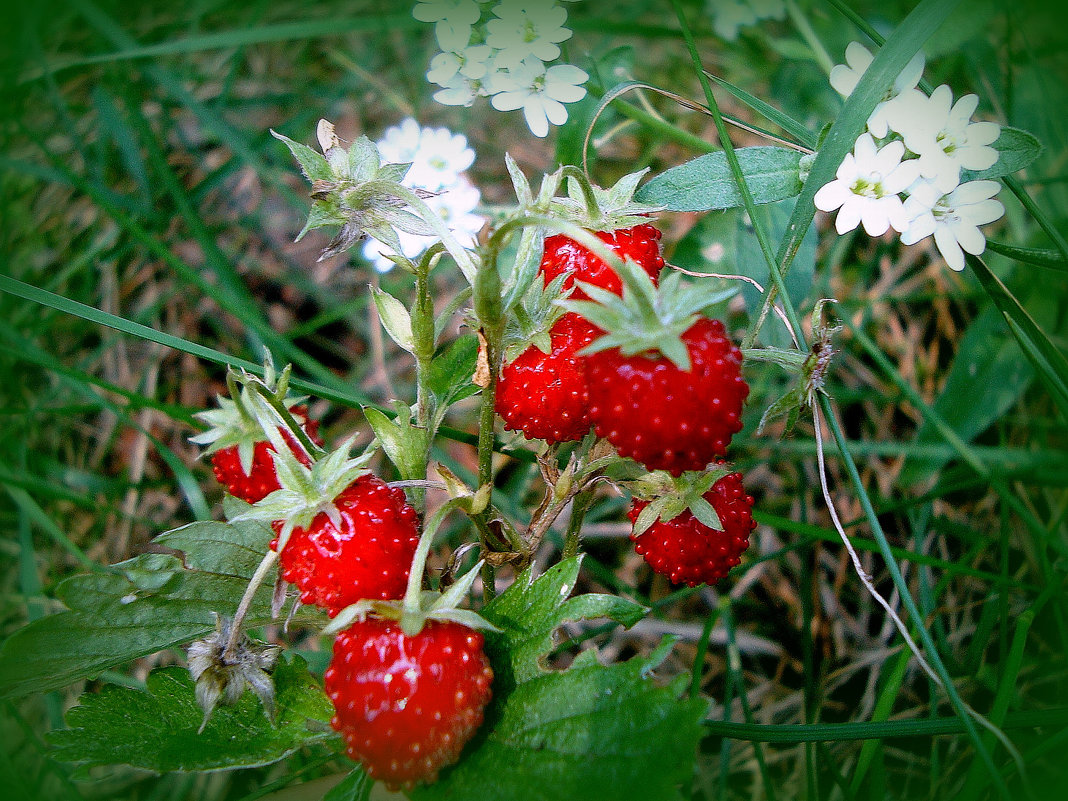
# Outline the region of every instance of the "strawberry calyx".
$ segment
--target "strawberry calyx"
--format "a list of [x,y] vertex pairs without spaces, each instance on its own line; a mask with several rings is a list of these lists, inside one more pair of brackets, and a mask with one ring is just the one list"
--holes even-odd
[[628,259],[615,266],[623,282],[623,297],[598,287],[578,281],[579,287],[592,299],[587,301],[564,299],[556,302],[565,309],[577,313],[607,333],[580,351],[581,356],[616,348],[625,356],[646,355],[651,356],[662,355],[681,370],[689,371],[691,364],[682,336],[698,318],[700,311],[733,295],[734,289],[712,292],[700,284],[683,285],[681,272],[669,271],[656,286],[651,278],[639,265]]
[[[196,413],[194,417],[208,426],[207,430],[188,439],[192,443],[205,446],[201,456],[209,456],[231,447],[236,448],[241,468],[247,474],[251,473],[257,444],[269,439],[278,447],[274,440],[281,436],[286,450],[299,450],[307,458],[313,458],[321,449],[304,430],[308,423],[304,403],[308,396],[290,396],[288,389],[291,366],[287,365],[278,375],[269,356],[264,364],[264,378],[260,379],[245,372],[229,371],[226,378],[231,397],[217,396],[219,407]],[[280,420],[268,426],[263,424],[254,408],[264,402],[275,409]],[[282,434],[277,431],[279,424],[284,428]]]
[[341,527],[341,515],[335,501],[343,490],[369,471],[368,465],[376,451],[370,448],[357,457],[351,459],[350,454],[355,435],[342,442],[339,447],[308,465],[303,464],[287,449],[275,450],[272,454],[277,472],[280,488],[253,505],[249,510],[234,518],[235,522],[256,520],[271,523],[281,523],[276,529],[278,537],[273,549],[281,553],[295,528],[307,528],[319,514],[325,514],[335,526]]
[[636,202],[633,197],[648,168],[622,176],[612,187],[602,188],[592,183],[587,175],[577,167],[566,165],[558,171],[566,187],[567,197],[553,197],[549,209],[554,216],[589,230],[610,232],[649,222],[649,216],[659,211],[664,207]]
[[426,524],[411,564],[405,595],[402,600],[382,600],[364,599],[341,610],[323,630],[324,634],[336,633],[350,627],[355,621],[365,619],[368,615],[399,622],[406,636],[416,636],[427,622],[433,620],[454,622],[478,631],[499,631],[499,629],[473,610],[460,607],[480,573],[484,560],[480,561],[464,575],[459,578],[444,592],[423,590],[423,579],[427,560],[433,540],[444,519],[454,510],[476,508],[481,502],[481,492],[452,497],[436,510]]
[[722,531],[723,525],[717,512],[705,497],[714,484],[734,470],[724,462],[718,462],[710,469],[703,471],[687,471],[676,477],[663,470],[652,471],[631,481],[617,482],[631,491],[635,500],[647,502],[634,522],[634,536],[641,535],[657,522],[669,522],[688,510],[702,524],[713,530]]
[[571,293],[562,289],[567,276],[562,274],[545,286],[539,281],[533,281],[521,301],[512,308],[506,322],[501,344],[505,364],[512,362],[531,346],[537,347],[542,353],[549,354],[552,349],[550,332],[554,324],[564,315],[566,311],[555,302]]

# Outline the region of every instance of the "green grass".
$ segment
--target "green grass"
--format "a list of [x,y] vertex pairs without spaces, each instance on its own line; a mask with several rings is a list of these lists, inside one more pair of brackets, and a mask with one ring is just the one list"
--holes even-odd
[[[651,606],[650,617],[630,632],[595,623],[560,640],[556,659],[594,643],[608,660],[651,650],[665,631],[680,637],[662,672],[693,672],[691,688],[711,699],[691,798],[1045,798],[1057,786],[1068,730],[1068,603],[1068,380],[1064,269],[1068,220],[1065,36],[1062,21],[1042,4],[797,2],[804,24],[768,22],[729,44],[712,34],[703,2],[676,4],[694,36],[690,52],[671,2],[570,5],[576,32],[565,52],[579,66],[592,56],[623,67],[623,79],[647,82],[821,150],[785,230],[756,215],[744,251],[759,257],[746,274],[812,280],[778,295],[803,343],[814,301],[833,296],[844,323],[822,410],[830,485],[844,526],[879,591],[892,601],[944,685],[930,681],[852,570],[819,492],[811,416],[785,437],[779,425],[755,436],[759,416],[786,389],[778,367],[752,364],[745,430],[731,450],[757,502],[758,529],[744,563],[716,588],[678,589],[651,575],[629,546],[621,499],[606,489],[589,512],[582,589],[615,592]],[[375,136],[407,114],[466,133],[479,156],[473,171],[488,204],[509,203],[506,149],[530,175],[550,170],[559,154],[580,154],[584,128],[576,121],[545,141],[532,138],[518,115],[436,105],[423,75],[433,45],[427,29],[395,4],[198,2],[188,7],[74,0],[55,8],[24,6],[15,13],[0,74],[0,181],[4,266],[0,274],[0,550],[0,638],[61,607],[52,590],[62,578],[132,556],[164,529],[218,514],[219,491],[190,443],[193,413],[212,404],[228,365],[257,369],[263,347],[291,364],[329,439],[368,429],[359,409],[415,396],[412,365],[373,332],[366,287],[373,280],[403,298],[411,284],[399,271],[378,277],[356,256],[314,264],[325,236],[292,243],[308,205],[303,182],[269,128],[311,143],[316,119],[333,119],[344,137]],[[866,119],[880,75],[893,76],[921,45],[928,54],[928,80],[981,95],[980,113],[1038,135],[1045,152],[999,194],[1008,211],[983,259],[955,275],[923,249],[856,234],[838,238],[825,215],[817,215],[818,246],[805,250],[813,193],[834,171]],[[54,759],[44,738],[85,687],[4,703],[0,775],[20,798],[252,800],[346,769],[329,751],[311,748],[269,768],[213,775],[149,776],[119,767],[84,772]],[[730,140],[735,148],[764,142],[654,95],[631,92],[605,107],[590,168],[602,185],[635,168],[666,169]],[[685,215],[663,216],[667,255],[724,247],[731,261],[740,214],[725,211],[705,226]],[[841,62],[846,43],[888,40],[869,83],[843,105],[827,84],[819,53]],[[498,478],[500,505],[509,514],[527,515],[542,491],[529,449],[508,439]],[[476,472],[477,409],[467,403],[451,415],[435,454],[464,478]],[[754,331],[760,303],[723,310],[737,339]],[[119,670],[130,683],[181,654],[165,653]],[[1005,732],[1021,761],[962,709],[965,702]],[[443,274],[436,289],[447,299],[459,284]],[[550,532],[545,557],[563,545],[562,532]],[[706,94],[691,55],[712,75]],[[453,545],[472,535],[456,525],[448,535]],[[762,337],[781,324],[769,315]]]

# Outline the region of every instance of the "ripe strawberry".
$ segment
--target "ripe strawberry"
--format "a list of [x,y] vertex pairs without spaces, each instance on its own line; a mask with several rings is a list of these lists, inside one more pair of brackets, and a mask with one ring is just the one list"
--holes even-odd
[[592,426],[588,413],[588,393],[583,359],[576,353],[595,339],[598,333],[597,329],[577,314],[567,312],[555,322],[549,332],[551,349],[548,354],[531,344],[514,360],[503,367],[497,389],[495,410],[505,420],[505,428],[522,431],[528,439],[542,439],[550,443],[581,440]]
[[680,335],[690,362],[690,369],[683,369],[664,355],[648,351],[626,356],[616,347],[587,356],[587,375],[590,404],[589,413],[598,436],[608,440],[622,456],[633,458],[651,470],[663,469],[676,476],[687,470],[701,470],[716,457],[724,455],[732,436],[742,428],[741,410],[749,389],[740,372],[742,353],[728,340],[721,321],[698,318]]
[[[576,280],[597,286],[618,295],[622,295],[622,283],[620,277],[607,263],[574,240],[564,235],[558,234],[546,238],[540,267],[546,286],[558,276],[571,273],[562,286],[566,290],[574,286]],[[647,222],[629,227],[611,231],[594,231],[595,235],[620,257],[636,261],[655,283],[660,271],[664,266],[659,243],[661,232]],[[589,296],[576,286],[570,297],[576,300],[585,300]]]
[[492,670],[483,651],[483,634],[453,621],[427,620],[417,634],[406,635],[398,622],[369,617],[355,622],[337,636],[331,663],[324,676],[325,688],[336,710],[331,723],[347,742],[349,756],[363,764],[368,774],[395,790],[435,780],[441,768],[454,763],[483,720],[484,709],[491,697]]
[[[240,452],[241,445],[236,443],[216,451],[210,456],[215,477],[231,495],[251,503],[255,503],[280,487],[271,454],[275,449],[273,444],[263,438],[252,442],[253,453],[248,471],[243,467]],[[307,407],[298,404],[289,410],[311,440],[321,446],[323,441],[318,435],[319,422],[307,418]],[[305,465],[310,465],[310,461],[289,432],[280,427],[279,431],[297,458]],[[262,431],[248,432],[251,437],[262,436]]]
[[[300,590],[302,603],[324,606],[332,616],[341,609],[362,599],[399,599],[404,595],[410,568],[419,540],[416,512],[406,501],[403,491],[389,486],[372,474],[366,472],[335,496],[327,508],[312,505],[308,512],[316,512],[311,520],[294,526],[280,554],[282,577]],[[284,520],[274,520],[271,525],[279,536],[283,534]],[[277,550],[279,539],[271,541],[271,548]]]
[[[748,546],[748,536],[755,527],[751,512],[754,499],[745,493],[740,473],[731,473],[719,479],[702,497],[717,512],[723,530],[717,530],[701,523],[688,508],[669,521],[659,520],[651,524],[644,532],[631,534],[635,549],[656,572],[668,576],[672,582],[695,586],[702,583],[712,584],[724,577],[740,560],[740,556]],[[628,513],[629,520],[635,525],[647,502],[635,499]]]

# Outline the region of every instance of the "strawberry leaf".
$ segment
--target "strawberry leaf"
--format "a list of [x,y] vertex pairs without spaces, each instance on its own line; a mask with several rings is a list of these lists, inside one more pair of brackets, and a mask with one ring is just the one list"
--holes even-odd
[[153,671],[147,679],[145,691],[109,684],[98,693],[86,693],[65,717],[69,728],[48,734],[56,759],[88,765],[124,764],[155,771],[203,771],[255,767],[276,762],[304,745],[334,736],[328,725],[333,708],[300,656],[294,656],[291,663],[280,661],[273,674],[277,695],[277,718],[274,726],[268,721],[255,695],[247,692],[234,706],[218,706],[202,733],[197,733],[204,715],[195,698],[193,681],[185,669],[173,666]]
[[[701,156],[659,174],[639,189],[635,200],[659,205],[671,211],[696,211],[719,210],[743,206],[742,198],[724,153],[720,151]],[[756,204],[764,204],[796,196],[802,190],[798,163],[802,154],[795,150],[769,146],[759,146],[735,149],[744,176]]]
[[684,675],[665,685],[652,680],[651,673],[664,660],[672,644],[669,638],[649,656],[606,667],[598,663],[594,651],[583,651],[567,671],[543,673],[523,682],[489,709],[484,737],[455,768],[442,774],[438,784],[412,792],[412,801],[436,801],[451,798],[506,798],[510,801],[581,798],[585,801],[619,801],[636,798],[646,801],[666,801],[682,798],[678,789],[692,777],[694,758],[707,703],[699,699],[681,699],[687,680]]
[[[114,566],[114,570],[71,577],[57,586],[56,594],[71,610],[41,618],[11,635],[0,650],[0,698],[10,698],[62,688],[76,681],[94,677],[102,671],[164,649],[175,647],[214,631],[213,611],[231,615],[273,535],[268,525],[251,522],[236,524],[197,522],[158,536],[153,543],[171,553],[147,553]],[[251,615],[253,625],[269,622],[272,579],[268,579],[257,596]]]

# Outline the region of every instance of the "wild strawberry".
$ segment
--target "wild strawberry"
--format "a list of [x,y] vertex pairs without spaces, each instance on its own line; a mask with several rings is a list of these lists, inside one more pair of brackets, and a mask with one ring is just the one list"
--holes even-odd
[[608,440],[621,455],[634,459],[652,470],[663,469],[677,476],[685,470],[703,470],[712,459],[723,456],[733,435],[742,428],[740,413],[749,388],[740,374],[741,352],[727,338],[721,321],[699,318],[680,336],[689,357],[690,369],[683,369],[661,354],[623,356],[618,349],[605,350],[586,357],[590,411],[598,436]]
[[[322,441],[318,434],[318,422],[308,418],[308,411],[299,398],[288,396],[289,366],[277,375],[269,358],[265,364],[263,382],[245,374],[229,373],[227,377],[231,397],[218,397],[219,408],[198,413],[194,416],[208,425],[207,431],[190,438],[190,442],[207,446],[204,455],[210,455],[215,476],[231,495],[253,504],[279,488],[272,452],[282,445],[307,467],[321,450]],[[269,400],[252,393],[248,384],[254,380]],[[288,410],[291,419],[280,426],[282,412],[274,412],[273,409]],[[300,444],[293,433],[298,427],[305,438],[304,445]],[[239,382],[245,385],[238,391],[237,386]]]
[[[275,449],[272,443],[264,439],[252,440],[252,456],[247,465],[242,463],[241,444],[236,443],[216,451],[211,456],[214,475],[230,494],[249,503],[255,503],[280,488],[271,454]],[[291,413],[311,440],[321,446],[323,441],[318,435],[319,422],[307,418],[307,407],[300,405],[290,408]],[[303,450],[288,432],[279,426],[279,432],[284,438],[295,456],[305,465],[310,465],[310,460]],[[262,431],[257,427],[248,433],[250,437],[263,437]]]
[[590,288],[594,302],[563,300],[557,304],[585,316],[606,334],[584,349],[590,405],[589,412],[598,436],[608,440],[621,455],[635,459],[651,470],[663,469],[676,476],[687,470],[703,470],[712,459],[723,456],[732,436],[742,428],[741,409],[749,390],[741,374],[742,352],[729,341],[721,322],[697,316],[697,311],[730,295],[710,292],[701,285],[682,286],[680,273],[672,272],[657,290],[643,271],[626,261],[621,274],[626,287],[622,298],[598,288]]
[[392,488],[365,469],[373,451],[352,459],[348,458],[351,439],[307,467],[288,452],[273,454],[281,487],[234,519],[268,521],[277,535],[269,546],[279,552],[283,578],[297,586],[305,603],[324,606],[332,617],[341,609],[363,599],[399,599],[404,593],[412,560],[418,544],[418,517],[400,489]]
[[568,313],[559,318],[549,331],[550,350],[546,353],[533,343],[517,357],[503,367],[497,388],[496,411],[505,420],[505,428],[522,431],[528,439],[542,439],[550,443],[581,440],[592,426],[588,413],[588,395],[583,358],[576,356],[577,352],[594,340],[599,332],[578,314]]
[[[561,275],[570,274],[562,286],[565,290],[575,287],[575,280],[600,287],[617,295],[622,294],[622,283],[620,277],[611,266],[576,241],[564,235],[557,234],[546,238],[540,268],[546,284]],[[664,263],[659,244],[661,232],[647,222],[626,228],[610,231],[594,231],[595,235],[621,258],[634,260],[655,282]],[[576,287],[570,297],[576,300],[588,299],[588,295],[580,288]]]
[[491,697],[492,670],[483,651],[483,634],[454,621],[426,620],[418,632],[408,636],[397,621],[366,617],[340,633],[335,642],[332,660],[324,676],[326,690],[336,710],[331,725],[345,738],[350,756],[361,763],[371,777],[385,782],[390,789],[410,788],[420,782],[434,782],[440,769],[455,762],[483,720],[484,710]]
[[755,525],[752,516],[753,498],[745,493],[740,473],[731,473],[718,479],[707,492],[700,496],[715,512],[718,518],[719,530],[699,521],[692,508],[686,508],[669,520],[639,520],[649,503],[635,499],[627,515],[634,526],[631,536],[635,549],[656,572],[669,577],[672,582],[695,586],[702,583],[712,584],[726,576],[730,569],[739,564],[741,555],[748,546],[748,538]]
[[[302,603],[322,606],[332,614],[362,599],[398,599],[404,595],[410,565],[418,543],[417,515],[413,507],[407,503],[403,491],[389,486],[371,473],[361,476],[334,498],[331,504],[337,511],[336,517],[320,511],[305,527],[295,527],[280,555],[282,577],[300,590]],[[277,533],[281,533],[283,521],[275,521],[272,525]],[[277,537],[270,546],[277,549]]]

